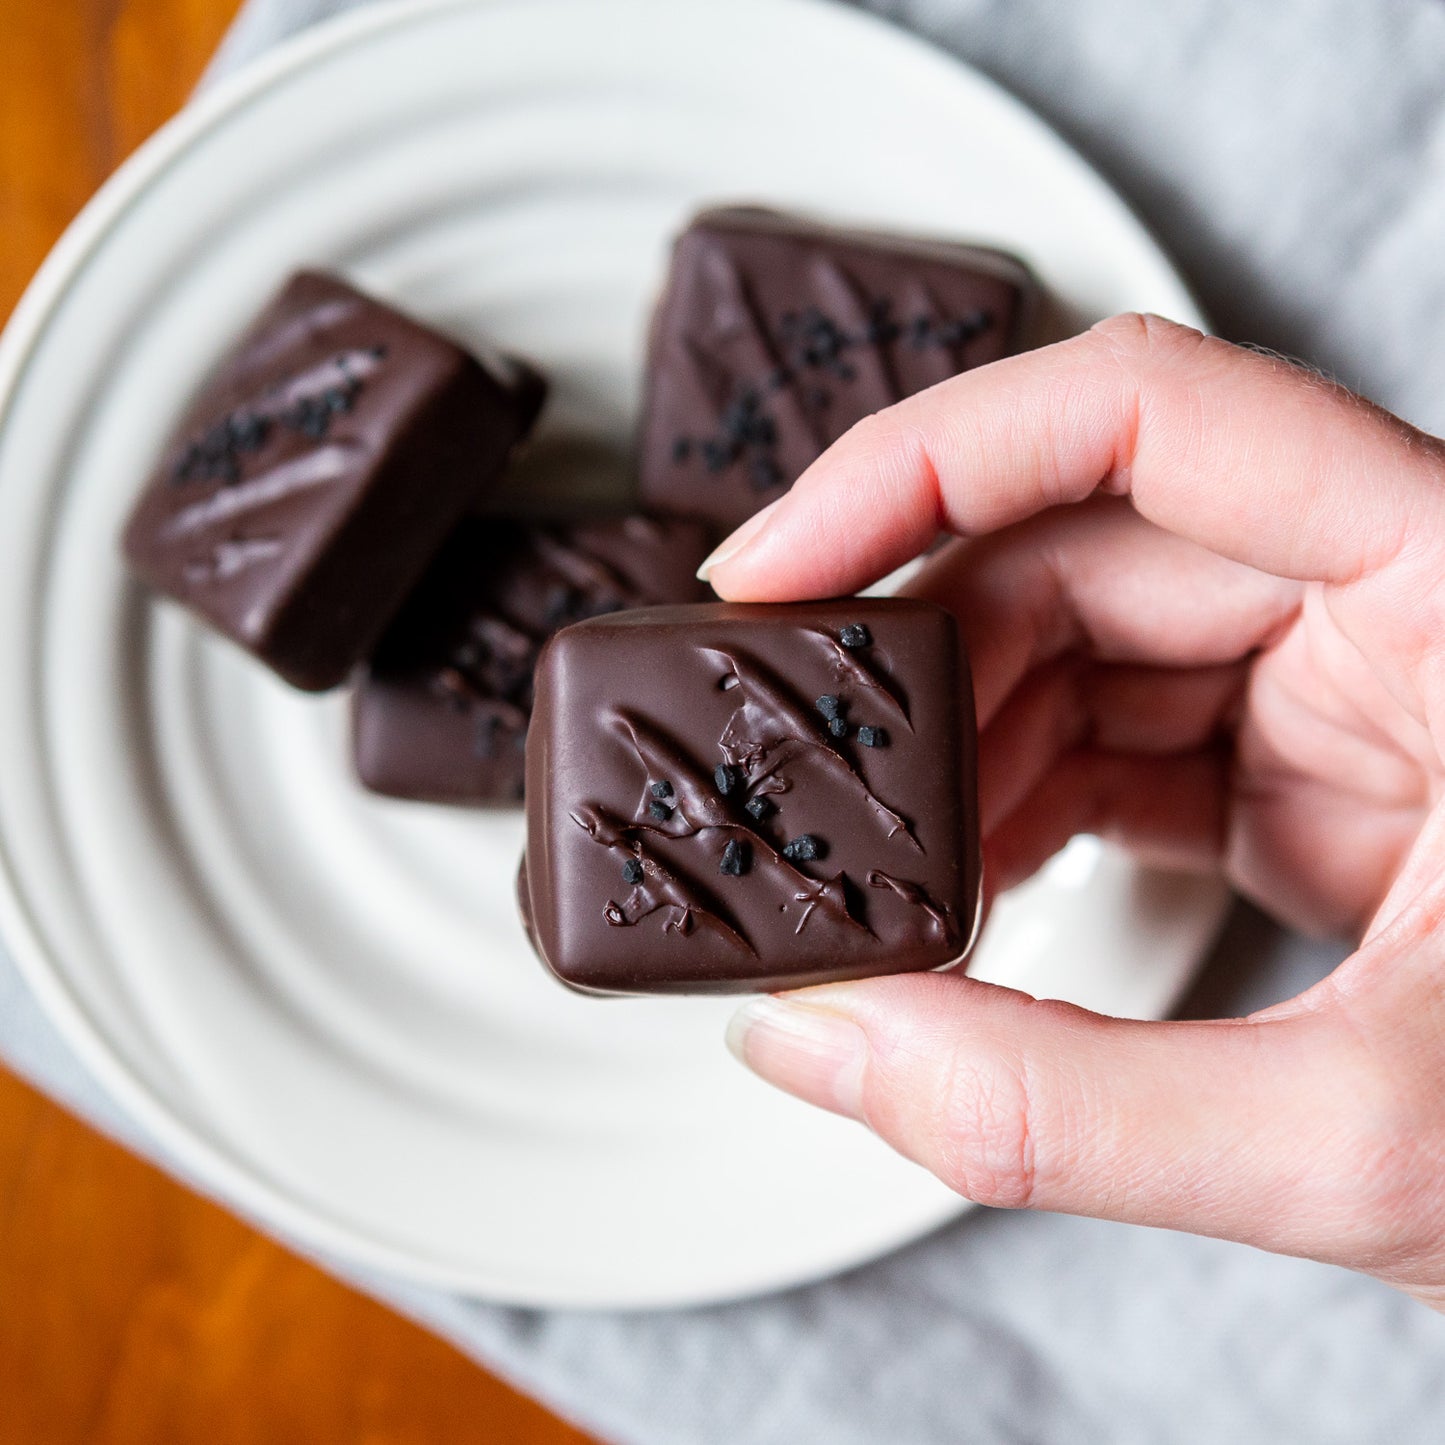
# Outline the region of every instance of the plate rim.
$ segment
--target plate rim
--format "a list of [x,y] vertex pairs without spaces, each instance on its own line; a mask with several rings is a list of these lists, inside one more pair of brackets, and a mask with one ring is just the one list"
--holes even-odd
[[[188,1122],[134,1074],[66,980],[33,913],[17,869],[15,842],[0,831],[0,937],[50,1025],[113,1104],[159,1147],[162,1162],[192,1189],[251,1220],[258,1227],[306,1253],[320,1254],[345,1274],[352,1269],[383,1271],[397,1279],[502,1304],[593,1310],[680,1308],[766,1295],[826,1276],[816,1264],[785,1273],[773,1268],[706,1292],[652,1288],[606,1299],[536,1283],[520,1292],[473,1267],[446,1266],[403,1247],[391,1246],[301,1200],[232,1156],[225,1144]],[[329,17],[279,42],[196,94],[119,165],[67,226],[24,291],[0,335],[0,431],[8,424],[25,370],[73,282],[114,229],[166,171],[210,132],[236,118],[254,100],[317,62],[384,32],[426,23],[442,12],[531,7],[538,0],[376,0],[369,5]],[[827,23],[885,29],[892,42],[914,50],[921,61],[958,70],[1024,126],[1038,131],[1104,188],[1161,256],[1200,320],[1204,318],[1187,280],[1125,195],[1045,119],[980,69],[883,17],[826,0],[752,0],[755,5],[826,14]],[[933,1209],[916,1211],[912,1223],[837,1257],[824,1268],[829,1277],[925,1237],[974,1206],[962,1197],[942,1193]],[[671,11],[686,5],[699,13],[715,13],[714,0],[664,0]]]

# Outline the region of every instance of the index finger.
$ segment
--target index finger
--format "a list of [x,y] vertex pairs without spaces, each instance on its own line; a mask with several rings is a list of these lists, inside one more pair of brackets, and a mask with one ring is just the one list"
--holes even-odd
[[711,558],[706,574],[720,594],[732,600],[785,600],[852,593],[923,551],[940,528],[966,537],[990,532],[1048,508],[1104,492],[1128,495],[1141,514],[1182,537],[1278,577],[1342,583],[1373,573],[1424,528],[1439,536],[1445,519],[1445,447],[1312,372],[1154,317],[1114,317],[1079,337],[960,375],[864,420],[822,455],[779,502],[738,530]]

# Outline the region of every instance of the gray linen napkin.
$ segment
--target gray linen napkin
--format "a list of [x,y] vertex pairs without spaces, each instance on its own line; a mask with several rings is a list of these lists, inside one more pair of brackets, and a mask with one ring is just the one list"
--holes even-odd
[[[602,1437],[620,1442],[827,1442],[831,1445],[1035,1444],[1190,1445],[1214,1441],[1353,1445],[1445,1439],[1445,1320],[1374,1283],[1340,1271],[1209,1240],[1060,1217],[979,1212],[917,1245],[842,1278],[751,1303],[664,1314],[591,1314],[495,1308],[321,1262],[436,1331]],[[1427,428],[1445,431],[1445,5],[1436,0],[1170,0],[878,0],[870,7],[934,39],[1027,99],[1110,176],[1177,257],[1222,332],[1309,359]],[[1244,907],[1237,911],[1186,1011],[1199,1016],[1242,1012],[1297,991],[1332,967],[1340,951],[1291,938]],[[0,1057],[138,1151],[159,1154],[81,1072],[0,955]],[[360,0],[251,0],[218,55],[212,75],[228,70],[284,35]]]

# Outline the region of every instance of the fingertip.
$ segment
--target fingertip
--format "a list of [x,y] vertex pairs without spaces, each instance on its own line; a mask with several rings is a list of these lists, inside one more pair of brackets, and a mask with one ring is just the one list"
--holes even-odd
[[748,1002],[730,1020],[726,1034],[727,1047],[741,1063],[770,1084],[812,1104],[860,1121],[863,1117],[862,1080],[868,1046],[862,1029],[844,1014],[799,1002],[797,995],[765,995]]
[[720,545],[703,566],[704,578],[724,600],[743,602],[785,602],[840,595],[855,589],[840,582],[834,547],[824,526],[820,526],[810,498],[796,487],[749,520]]
[[753,600],[744,593],[739,593],[733,584],[741,583],[745,589],[748,576],[753,569],[750,556],[745,558],[743,554],[751,554],[777,520],[779,509],[789,500],[787,494],[769,504],[737,527],[715,547],[697,570],[697,579],[710,584],[725,600]]

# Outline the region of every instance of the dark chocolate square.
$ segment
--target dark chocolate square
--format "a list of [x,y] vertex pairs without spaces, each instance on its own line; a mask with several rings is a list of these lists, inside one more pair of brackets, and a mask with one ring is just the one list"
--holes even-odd
[[[520,895],[530,934],[549,968],[574,989],[608,993],[751,991],[948,966],[967,953],[977,918],[980,873],[971,688],[955,622],[946,611],[912,599],[856,599],[789,605],[717,604],[627,612],[568,627],[551,640],[539,664],[527,754],[528,842]],[[869,644],[849,647],[839,637],[861,625]],[[661,817],[651,808],[664,784],[669,813]],[[857,740],[863,726],[882,731],[870,747]],[[843,736],[830,729],[830,713],[847,724]]]
[[154,588],[180,601],[299,687],[317,691],[341,682],[374,642],[467,506],[498,472],[509,450],[534,421],[544,389],[535,372],[501,359],[489,370],[448,339],[328,275],[297,274],[257,319],[186,413],[128,523],[123,546],[132,569]]
[[713,539],[702,523],[633,516],[545,526],[501,519],[467,519],[458,529],[385,634],[352,697],[354,756],[358,775],[366,786],[385,795],[437,802],[508,805],[522,798],[525,744],[536,659],[545,640],[568,623],[632,607],[699,600],[711,594],[694,576]]
[[703,211],[680,237],[652,327],[639,455],[641,495],[648,509],[708,517],[724,529],[734,527],[781,494],[822,451],[858,420],[948,377],[1019,350],[1026,344],[1037,294],[1031,274],[1016,258],[985,248],[832,228],[759,208]]

